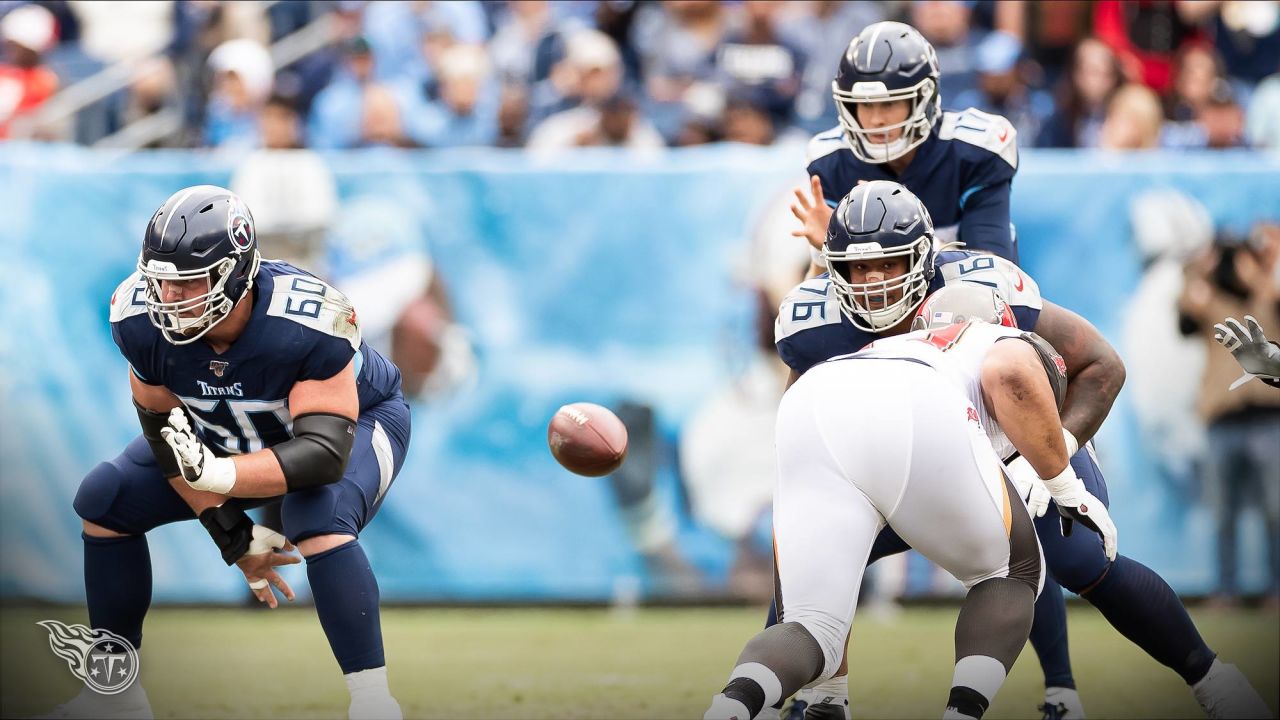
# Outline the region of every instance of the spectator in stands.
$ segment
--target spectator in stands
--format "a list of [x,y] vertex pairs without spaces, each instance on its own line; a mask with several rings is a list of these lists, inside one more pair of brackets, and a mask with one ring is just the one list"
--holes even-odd
[[481,4],[473,0],[457,0],[446,2],[424,0],[417,2],[373,2],[365,5],[363,31],[377,61],[375,70],[379,80],[389,80],[403,74],[414,75],[427,82],[433,77],[434,66],[423,60],[422,45],[427,35],[445,36],[465,44],[479,44],[484,42],[488,35],[487,21]]
[[812,135],[836,126],[838,121],[831,89],[832,76],[851,39],[866,26],[885,19],[883,6],[872,3],[851,3],[838,0],[814,0],[808,12],[794,12],[780,19],[779,33],[804,53],[807,59],[795,108],[795,122],[805,134]]
[[1054,113],[1053,99],[1044,91],[1029,87],[1025,79],[1021,60],[1022,44],[1015,36],[999,31],[988,34],[978,45],[976,56],[976,67],[978,71],[978,86],[975,90],[962,93],[949,103],[952,107],[961,108],[973,107],[1008,118],[1020,137],[1032,142],[1039,136],[1042,127]]
[[1186,21],[1199,23],[1206,31],[1223,60],[1224,73],[1232,82],[1238,95],[1247,100],[1249,91],[1266,77],[1280,70],[1280,13],[1274,0],[1262,2],[1232,0],[1225,2],[1215,0],[1209,2],[1179,3],[1179,12]]
[[1056,86],[1061,78],[1069,71],[1077,44],[1081,38],[1087,36],[1091,23],[1089,4],[1074,2],[1045,2],[1041,3],[1026,3],[1025,34],[1024,44],[1028,57],[1038,65],[1043,75],[1037,86],[1051,88]]
[[214,79],[213,89],[207,106],[204,127],[205,144],[212,147],[256,147],[260,145],[259,116],[272,91],[274,68],[269,52],[263,45],[253,40],[241,39],[226,42],[216,48],[209,58],[208,65]]
[[722,125],[724,141],[758,145],[771,145],[779,134],[775,105],[761,96],[754,88],[745,88],[729,92],[724,108]]
[[360,134],[356,143],[356,147],[416,147],[405,128],[400,99],[394,91],[386,85],[373,83],[366,86],[361,96],[360,121]]
[[1206,147],[1216,149],[1240,147],[1245,144],[1245,120],[1244,111],[1237,102],[1233,86],[1226,79],[1220,78],[1215,82],[1213,89],[1197,117],[1197,122],[1204,134]]
[[308,146],[319,149],[355,147],[360,136],[359,116],[365,90],[373,81],[375,62],[369,42],[364,37],[358,37],[346,44],[344,61],[332,81],[316,96],[309,119],[308,136]]
[[716,0],[670,0],[661,6],[661,12],[652,9],[649,19],[651,26],[636,38],[637,48],[642,58],[647,99],[646,114],[666,139],[675,140],[685,122],[685,102],[687,93],[696,91],[695,86],[706,84],[715,85],[715,54],[729,30],[729,9]]
[[1208,102],[1216,82],[1223,77],[1222,63],[1209,45],[1197,44],[1184,48],[1178,55],[1175,62],[1174,78],[1169,99],[1169,111],[1166,116],[1175,121],[1193,121]]
[[1246,125],[1246,134],[1250,144],[1255,147],[1280,151],[1280,73],[1262,81],[1256,89],[1249,104]]
[[941,74],[940,91],[945,105],[950,106],[949,98],[954,98],[966,91],[974,89],[977,83],[976,60],[976,47],[981,35],[971,27],[971,8],[968,3],[955,0],[918,0],[911,4],[910,22],[936,49]]
[[417,144],[427,147],[442,147],[490,145],[496,141],[498,130],[499,88],[490,78],[489,59],[482,45],[454,44],[442,53],[436,72],[436,98],[426,97],[421,86],[415,83],[409,86],[404,97],[404,111],[408,136]]
[[1109,101],[1122,83],[1122,76],[1117,58],[1107,46],[1095,38],[1085,38],[1076,46],[1069,71],[1059,82],[1056,94],[1057,112],[1045,125],[1036,144],[1040,146],[1075,148],[1097,147],[1100,143],[1100,132]]
[[1163,114],[1158,96],[1148,87],[1135,83],[1130,83],[1119,89],[1109,102],[1107,114],[1100,132],[1100,147],[1109,150],[1126,150],[1153,149],[1159,147],[1161,140]]
[[42,55],[55,45],[57,30],[54,16],[44,8],[34,5],[27,5],[13,9],[0,20],[0,36],[3,40],[3,58],[0,62],[0,139],[8,138],[13,119],[35,112],[57,89],[58,77],[42,63]]
[[561,79],[556,83],[564,88],[566,97],[577,99],[577,106],[552,115],[537,125],[531,133],[527,148],[543,152],[584,145],[614,145],[647,150],[661,149],[665,144],[660,135],[639,111],[638,105],[624,85],[620,55],[611,38],[596,30],[579,30],[566,39],[566,59],[553,68],[552,75]]
[[1187,8],[1195,4],[1170,0],[1098,0],[1094,13],[1094,33],[1119,56],[1126,78],[1130,81],[1143,83],[1161,95],[1167,94],[1172,86],[1174,61],[1178,52],[1189,44],[1206,41],[1204,35],[1194,24],[1194,16],[1188,14]]
[[1280,444],[1280,393],[1260,382],[1248,382],[1232,391],[1228,389],[1242,373],[1234,358],[1215,343],[1213,325],[1226,317],[1240,318],[1247,314],[1256,318],[1269,338],[1280,335],[1280,226],[1267,223],[1256,228],[1248,241],[1222,234],[1217,244],[1188,263],[1183,294],[1179,302],[1183,334],[1201,336],[1206,346],[1206,363],[1198,409],[1208,431],[1208,455],[1204,467],[1204,491],[1217,521],[1219,566],[1217,596],[1221,604],[1235,604],[1240,590],[1237,581],[1237,538],[1240,515],[1247,506],[1261,509],[1265,520],[1269,566],[1267,594],[1270,605],[1280,604],[1280,483],[1275,482],[1275,453]]
[[728,33],[716,53],[716,69],[721,81],[753,96],[752,106],[766,111],[773,128],[783,128],[791,123],[806,61],[803,51],[780,34],[778,17],[784,5],[776,0],[749,0],[742,5],[742,26]]
[[665,143],[662,137],[640,112],[634,96],[628,91],[620,89],[616,93],[600,102],[582,106],[553,115],[536,128],[530,137],[527,148],[532,153],[546,155],[571,147],[604,146],[624,147],[632,150],[651,153],[665,149]]

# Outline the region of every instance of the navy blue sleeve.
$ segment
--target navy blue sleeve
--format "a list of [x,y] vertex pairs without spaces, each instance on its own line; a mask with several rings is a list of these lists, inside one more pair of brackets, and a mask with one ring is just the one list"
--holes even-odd
[[310,333],[315,339],[301,366],[298,380],[324,380],[332,378],[345,368],[354,358],[356,351],[348,339],[317,332]]
[[[163,378],[154,342],[146,342],[132,325],[136,325],[137,321],[134,317],[122,321],[110,323],[112,337],[119,350],[130,366],[135,376],[146,385],[163,385]],[[142,321],[150,323],[143,317]]]
[[1011,184],[1010,180],[1001,180],[992,185],[976,184],[966,191],[961,200],[961,213],[959,237],[967,249],[993,253],[1017,264],[1018,258],[1012,230],[1010,202]]

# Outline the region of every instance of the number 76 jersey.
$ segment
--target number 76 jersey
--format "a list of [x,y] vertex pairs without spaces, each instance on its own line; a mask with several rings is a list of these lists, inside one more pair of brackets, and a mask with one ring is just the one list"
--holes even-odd
[[[856,353],[882,336],[856,327],[843,315],[829,276],[825,274],[800,283],[782,300],[775,326],[775,344],[780,357],[797,375],[801,375],[817,364],[838,356]],[[928,290],[930,294],[944,286],[960,282],[976,283],[996,289],[1013,310],[1019,329],[1034,331],[1043,303],[1036,283],[1012,263],[996,256],[968,251],[946,251],[937,254],[935,273]]]
[[145,304],[145,283],[137,272],[118,287],[112,297],[110,318],[113,337],[135,376],[145,384],[163,386],[176,395],[195,419],[199,435],[216,453],[230,455],[253,452],[292,438],[292,419],[287,398],[296,382],[331,378],[354,361],[361,412],[400,394],[400,374],[396,366],[362,341],[357,314],[344,295],[316,277],[284,262],[263,260],[253,286],[253,309],[242,335],[221,355],[202,340],[181,346],[168,343],[148,319]]

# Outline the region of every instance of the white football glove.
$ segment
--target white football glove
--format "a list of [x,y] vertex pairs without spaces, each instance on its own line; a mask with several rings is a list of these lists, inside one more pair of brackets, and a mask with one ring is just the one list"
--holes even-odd
[[171,410],[168,421],[169,426],[161,429],[161,435],[174,453],[184,480],[194,489],[227,495],[236,484],[236,472],[234,462],[229,458],[217,458],[200,440],[192,429],[184,410],[180,407]]
[[1232,384],[1230,389],[1234,389],[1255,376],[1272,380],[1280,378],[1280,348],[1274,343],[1268,341],[1259,322],[1252,315],[1245,315],[1243,324],[1234,318],[1228,316],[1223,322],[1214,325],[1214,338],[1230,352],[1245,371],[1245,375]]
[[[1052,497],[1048,489],[1027,460],[1021,455],[1006,464],[1006,470],[1033,518],[1044,517]],[[1078,451],[1078,442],[1073,434],[1063,427],[1064,442],[1069,459]]]
[[1114,560],[1117,554],[1118,544],[1117,530],[1104,504],[1097,498],[1087,491],[1083,482],[1068,463],[1066,468],[1054,478],[1044,480],[1044,484],[1055,502],[1062,517],[1062,532],[1064,536],[1070,536],[1074,522],[1079,522],[1102,536],[1105,554],[1109,560]]
[[[288,546],[288,541],[282,534],[267,527],[255,524],[252,528],[252,540],[245,554],[246,556],[255,555],[262,555],[277,551]],[[268,580],[264,578],[248,582],[251,589],[259,590],[268,586]]]

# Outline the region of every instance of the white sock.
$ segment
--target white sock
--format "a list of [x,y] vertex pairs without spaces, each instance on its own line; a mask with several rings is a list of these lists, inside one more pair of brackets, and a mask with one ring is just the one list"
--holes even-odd
[[384,666],[355,672],[344,675],[344,679],[353,700],[359,697],[390,695],[387,677],[387,668]]
[[953,676],[952,687],[967,687],[981,694],[989,702],[993,700],[1006,678],[1006,670],[1001,662],[988,656],[972,655],[961,658],[956,664]]
[[738,665],[731,673],[730,680],[738,678],[746,678],[754,681],[763,689],[765,696],[763,707],[769,707],[781,700],[781,682],[773,671],[763,664],[751,662]]
[[749,709],[741,702],[727,697],[722,694],[717,694],[713,698],[708,710],[704,713],[703,720],[749,720]]

